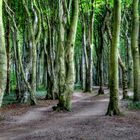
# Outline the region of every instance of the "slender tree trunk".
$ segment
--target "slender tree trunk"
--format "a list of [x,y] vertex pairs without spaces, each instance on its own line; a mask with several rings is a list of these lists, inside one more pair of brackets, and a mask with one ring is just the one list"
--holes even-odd
[[86,85],[86,70],[88,66],[87,67],[88,63],[88,59],[87,61],[88,57],[87,59],[86,45],[86,27],[84,17],[83,15],[82,28],[83,35],[82,40],[82,47],[83,45],[82,50],[82,87],[83,91],[85,91]]
[[81,69],[81,82],[83,92],[85,89],[85,77],[86,79],[85,74],[85,58],[83,50],[82,52],[82,56]]
[[36,70],[37,68],[36,73],[37,71],[36,76],[36,85],[37,91],[39,89],[41,81],[40,78],[41,80],[41,73],[40,69],[41,65],[41,50],[40,46],[41,48],[40,42],[37,47],[37,59]]
[[58,71],[58,86],[59,90],[58,88],[59,94],[59,102],[57,106],[57,108],[62,109],[62,110],[65,109],[65,103],[66,105],[65,100],[66,100],[65,97],[65,58],[64,43],[64,33],[65,35],[64,27],[64,23],[63,25],[64,21],[63,20],[64,12],[62,0],[59,0],[59,26],[58,41],[58,55],[57,53],[58,60],[58,64],[60,65],[57,65]]
[[138,40],[139,32],[139,9],[138,11],[139,0],[133,0],[133,13],[132,22],[133,20],[132,27],[131,46],[132,50],[133,64],[134,81],[134,102],[136,101],[140,101],[140,58],[139,53],[138,42],[139,38]]
[[100,44],[99,51],[99,55],[98,53],[99,59],[98,57],[99,61],[99,84],[100,88],[99,89],[98,94],[104,94],[103,83],[103,52],[104,46],[103,33],[102,28],[98,30],[100,30],[100,42],[99,46]]
[[79,56],[78,53],[75,57],[75,77],[76,75],[75,82],[76,84],[80,84],[80,63]]
[[113,33],[111,46],[110,53],[110,99],[107,112],[106,114],[109,115],[119,115],[120,113],[118,102],[119,102],[119,97],[118,93],[119,95],[118,78],[118,53],[119,37],[120,32],[121,16],[121,0],[114,0],[114,15],[113,19],[114,17],[113,29]]
[[92,72],[93,68],[93,63],[92,56],[93,58],[92,54],[93,40],[93,29],[94,15],[93,6],[94,0],[91,0],[92,6],[91,4],[91,9],[90,20],[88,33],[87,48],[86,47],[88,59],[88,64],[86,68],[86,83],[85,92],[90,92],[92,91],[93,79],[93,70]]
[[123,99],[125,99],[129,96],[127,95],[128,89],[128,85],[127,74],[127,70],[123,62],[122,61],[121,56],[120,58],[120,54],[118,58],[118,59],[120,67],[121,67],[122,77],[122,83],[123,95]]
[[134,85],[134,81],[133,78],[134,80],[133,73],[133,61],[131,49],[131,40],[127,35],[126,37],[127,51],[127,58],[126,63],[127,61],[127,68],[128,72],[127,76],[128,74],[127,80],[128,78],[128,87],[132,89]]
[[12,43],[14,51],[15,66],[16,76],[16,99],[19,101],[21,98],[21,91],[20,76],[20,70],[18,60],[18,53],[17,49],[18,47],[16,42],[17,38],[17,34],[15,29],[13,27],[12,36]]
[[58,98],[57,95],[56,78],[55,71],[54,60],[55,62],[54,49],[54,43],[53,41],[54,29],[52,28],[51,27],[49,19],[48,20],[48,44],[46,49],[47,51],[46,50],[47,59],[46,57],[47,61],[47,72],[48,82],[47,80],[48,85],[47,87],[48,91],[47,89],[46,99],[54,99]]
[[4,36],[3,21],[2,9],[2,5],[3,1],[1,0],[0,0],[0,106],[1,108],[4,93],[6,84],[6,77],[7,73],[6,75],[7,67],[7,59],[6,54],[5,41]]
[[6,94],[10,94],[10,23],[9,19],[7,19],[6,28],[6,47],[7,61],[7,78],[6,91],[5,90]]

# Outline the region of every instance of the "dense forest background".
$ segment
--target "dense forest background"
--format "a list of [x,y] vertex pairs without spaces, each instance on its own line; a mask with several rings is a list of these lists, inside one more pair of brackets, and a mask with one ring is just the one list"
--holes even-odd
[[140,42],[139,21],[140,7],[139,0],[67,0],[9,0],[0,0],[0,106],[11,103],[18,103],[36,105],[37,103],[37,96],[43,95],[45,99],[59,100],[58,106],[53,106],[54,110],[71,110],[71,98],[74,89],[80,89],[86,92],[91,92],[94,90],[94,86],[99,86],[98,94],[104,94],[104,87],[108,87],[110,90],[110,102],[108,108],[107,114],[112,115],[116,115],[120,114],[119,104],[119,88],[122,88],[123,100],[128,98],[127,92],[130,88],[134,93],[133,102],[140,102]]

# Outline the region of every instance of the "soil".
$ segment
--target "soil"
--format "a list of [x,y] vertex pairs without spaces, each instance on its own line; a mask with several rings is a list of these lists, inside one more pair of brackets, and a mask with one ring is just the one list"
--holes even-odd
[[14,107],[12,111],[8,108],[9,109],[3,109],[0,111],[4,116],[4,120],[0,122],[0,140],[140,140],[140,111],[131,111],[125,109],[126,101],[121,101],[121,105],[122,111],[125,115],[117,117],[116,116],[110,117],[105,115],[107,108],[109,99],[108,90],[105,90],[105,95],[96,96],[98,89],[92,94],[75,92],[73,98],[73,107],[71,112],[56,112],[51,109],[53,105],[57,104],[57,101],[40,101],[38,106],[35,107],[23,106]]

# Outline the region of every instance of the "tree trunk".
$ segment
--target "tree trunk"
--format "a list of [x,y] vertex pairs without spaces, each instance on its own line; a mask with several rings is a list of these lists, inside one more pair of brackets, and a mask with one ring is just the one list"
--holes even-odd
[[88,61],[88,65],[86,67],[86,83],[85,92],[91,92],[92,90],[93,80],[93,75],[92,77],[93,73],[93,70],[92,72],[93,67],[92,56],[93,58],[92,54],[93,40],[93,29],[94,15],[93,6],[94,0],[91,0],[92,5],[91,6],[90,22],[89,24],[88,37],[86,49],[87,53]]
[[7,64],[6,50],[5,45],[4,33],[3,26],[3,20],[2,9],[2,5],[3,1],[1,0],[0,1],[0,106],[1,108],[4,93],[6,84],[6,78]]
[[65,58],[64,43],[64,33],[65,35],[64,27],[64,23],[63,25],[64,21],[63,22],[64,18],[63,20],[64,12],[63,6],[62,2],[63,4],[62,0],[59,0],[59,26],[58,41],[58,55],[57,53],[58,61],[57,67],[58,69],[58,84],[59,98],[59,102],[56,108],[61,109],[59,110],[63,109],[61,110],[65,109],[65,104],[66,106],[65,99],[66,101],[65,96]]
[[[59,65],[58,69],[59,89],[59,102],[56,108],[53,109],[67,110],[70,111],[71,109],[71,99],[74,87],[75,78],[74,77],[75,73],[74,72],[74,48],[76,33],[77,29],[78,17],[78,12],[79,10],[78,5],[78,0],[72,0],[72,13],[71,20],[69,28],[69,30],[66,42],[65,53],[64,50],[64,32],[65,34],[64,26],[63,17],[65,13],[62,5],[63,1],[59,0],[59,25],[60,29],[59,36],[59,48],[58,57]],[[69,19],[68,16],[67,19]],[[65,68],[66,65],[66,70]]]
[[104,94],[103,83],[103,52],[104,46],[103,33],[103,26],[100,30],[99,28],[100,32],[99,30],[100,34],[100,38],[99,51],[99,55],[98,53],[99,59],[98,57],[99,63],[99,84],[100,88],[99,89],[98,94]]
[[88,64],[87,60],[88,62],[87,58],[88,60],[87,56],[86,47],[86,28],[84,16],[83,15],[82,28],[82,33],[83,31],[82,40],[82,47],[83,45],[82,50],[82,87],[83,91],[85,91],[86,85],[86,69]]
[[133,67],[134,83],[134,102],[139,101],[140,101],[140,58],[139,53],[138,42],[139,38],[138,40],[139,32],[139,9],[138,11],[139,0],[133,0],[133,15],[132,19],[133,23],[132,24],[131,45],[132,51],[133,63]]
[[47,50],[46,53],[47,59],[46,57],[47,61],[47,78],[48,76],[47,83],[48,83],[47,90],[46,99],[53,99],[53,100],[57,98],[58,98],[57,95],[57,89],[56,85],[57,87],[56,81],[55,68],[54,63],[55,59],[54,52],[54,38],[53,40],[54,36],[53,38],[54,33],[54,29],[52,28],[51,27],[49,19],[47,19],[48,21],[48,44],[46,50]]
[[10,23],[9,19],[7,19],[6,28],[6,47],[7,61],[7,78],[6,91],[5,90],[6,94],[10,94]]
[[20,74],[20,70],[18,60],[18,53],[17,49],[18,47],[16,42],[17,38],[17,34],[15,29],[13,27],[12,34],[12,42],[14,53],[15,64],[16,78],[16,92],[15,90],[16,94],[16,100],[20,101],[21,97],[21,87],[20,78],[21,78]]
[[119,37],[120,32],[121,16],[121,0],[114,0],[114,15],[113,19],[114,17],[113,28],[113,33],[111,46],[110,51],[110,99],[107,112],[106,114],[109,115],[119,115],[120,113],[118,102],[119,102],[119,98],[118,93],[119,95],[118,78],[118,53]]
[[118,59],[120,67],[121,67],[122,75],[122,83],[123,95],[123,99],[125,99],[129,96],[127,95],[128,89],[128,85],[127,74],[127,70],[124,64],[121,59],[120,55],[119,55]]
[[79,5],[78,0],[73,0],[72,3],[72,14],[70,27],[68,36],[66,46],[65,56],[66,60],[66,91],[65,89],[66,95],[66,108],[67,110],[71,110],[71,99],[74,87],[74,79],[75,81],[74,74],[75,76],[74,69],[74,49],[76,34],[77,29],[78,17]]

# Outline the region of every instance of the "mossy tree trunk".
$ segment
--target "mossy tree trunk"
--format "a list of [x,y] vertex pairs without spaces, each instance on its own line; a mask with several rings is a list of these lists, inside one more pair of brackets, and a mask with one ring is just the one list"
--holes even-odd
[[114,12],[113,19],[114,17],[113,28],[113,33],[110,51],[110,84],[109,82],[110,86],[110,99],[107,112],[106,114],[109,115],[119,115],[120,113],[119,104],[118,106],[119,99],[118,92],[119,94],[118,79],[118,53],[119,37],[120,31],[121,15],[121,0],[114,0]]
[[65,108],[65,58],[64,43],[64,36],[65,32],[64,27],[64,20],[63,22],[64,18],[63,19],[64,15],[64,9],[63,5],[62,0],[59,0],[59,30],[58,37],[59,35],[58,42],[58,55],[57,53],[58,63],[60,65],[57,65],[58,71],[58,86],[59,98],[59,102],[57,106],[59,109],[63,108],[61,109]]
[[86,83],[85,92],[90,92],[92,91],[93,79],[93,61],[92,56],[93,58],[92,54],[93,46],[93,31],[94,15],[94,10],[93,6],[94,0],[91,0],[91,9],[90,16],[89,21],[90,19],[88,29],[88,37],[86,47],[88,63],[86,66]]
[[[65,9],[66,7],[62,4],[64,4],[63,1],[60,0],[59,3],[59,36],[58,55],[58,59],[59,63],[58,70],[58,76],[59,82],[58,80],[59,86],[59,102],[56,108],[62,110],[66,110],[70,111],[71,109],[71,99],[74,87],[75,78],[74,75],[75,75],[74,70],[74,49],[76,34],[77,29],[78,17],[79,5],[78,0],[72,0],[70,4],[71,6],[72,4],[72,10],[71,21],[69,17],[70,16],[68,13],[67,18],[67,24],[69,24],[69,25],[66,31],[63,24],[66,23],[62,20],[64,20],[63,18],[65,14]],[[64,43],[64,37],[65,33],[68,33],[66,37],[66,44],[65,44]],[[65,49],[64,51],[64,49],[64,45],[65,45]]]
[[66,62],[66,90],[65,88],[66,96],[66,108],[67,110],[71,110],[71,99],[74,87],[74,83],[75,79],[74,74],[75,76],[74,69],[74,49],[76,34],[77,29],[78,17],[79,5],[78,0],[73,0],[72,3],[72,14],[70,26],[69,32],[66,44],[65,54]]
[[[29,26],[30,40],[30,44],[32,49],[31,50],[32,55],[31,62],[32,63],[31,78],[30,87],[31,87],[29,91],[30,91],[30,103],[31,105],[35,105],[36,104],[36,100],[35,96],[36,92],[36,72],[37,56],[37,48],[36,48],[40,38],[41,32],[41,18],[40,9],[38,7],[36,0],[31,1],[31,7],[29,8],[28,5],[25,0],[22,0],[23,5],[27,14]],[[32,21],[32,15],[33,14],[34,15],[34,19]],[[32,11],[32,13],[31,15],[31,13],[29,9],[31,9]]]
[[52,18],[51,21],[47,18],[48,26],[48,43],[45,47],[46,51],[45,50],[46,54],[47,64],[46,63],[47,67],[47,78],[48,76],[47,81],[48,85],[47,86],[47,93],[45,98],[48,99],[54,99],[58,98],[57,91],[57,84],[56,84],[57,82],[55,70],[55,63],[54,65],[55,60],[55,56],[54,53],[55,55],[54,46],[54,38],[53,40],[54,36],[53,38],[55,31],[54,33],[54,28],[56,27],[51,27],[51,23],[53,22]]
[[103,21],[100,21],[100,26],[98,27],[99,35],[100,40],[98,41],[100,42],[99,45],[98,57],[99,65],[99,84],[100,88],[99,89],[98,94],[104,94],[104,88],[103,90],[104,83],[103,79],[104,80],[103,66],[104,62],[104,34],[106,29],[105,26],[106,28],[106,23],[108,16],[108,11],[106,10],[104,15],[101,20]]
[[7,67],[7,59],[6,54],[5,41],[4,37],[3,22],[2,8],[2,4],[3,2],[4,1],[0,0],[0,106],[1,108],[4,93],[6,84],[6,77],[7,73],[6,75]]
[[139,0],[133,0],[133,10],[132,23],[132,27],[131,42],[132,55],[133,59],[133,68],[134,84],[134,102],[140,101],[140,60],[139,51],[138,42],[139,38],[138,40],[139,32],[139,10],[138,8],[139,4]]
[[128,75],[126,67],[121,58],[119,54],[118,60],[119,62],[119,66],[121,67],[122,75],[122,83],[123,95],[123,99],[125,99],[129,96],[127,95],[128,89],[128,84],[127,73]]

